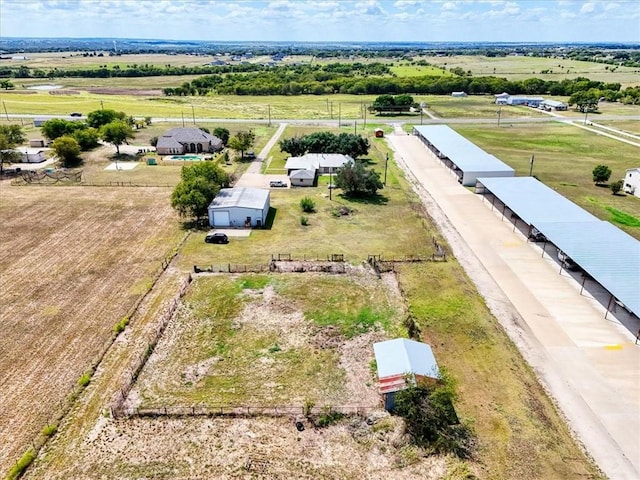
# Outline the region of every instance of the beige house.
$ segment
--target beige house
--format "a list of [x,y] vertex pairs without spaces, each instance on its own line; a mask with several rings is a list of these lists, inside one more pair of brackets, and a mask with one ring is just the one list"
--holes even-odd
[[187,127],[185,128],[174,128],[168,131],[158,139],[156,150],[159,155],[179,155],[191,153],[193,154],[206,153],[212,153],[221,150],[223,147],[222,141],[217,137],[210,134],[196,127]]

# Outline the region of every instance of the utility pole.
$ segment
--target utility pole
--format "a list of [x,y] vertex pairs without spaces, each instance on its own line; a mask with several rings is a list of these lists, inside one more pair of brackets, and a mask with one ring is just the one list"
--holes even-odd
[[387,169],[389,157],[388,152],[386,155],[385,165],[384,176],[384,180],[383,185],[386,186],[387,176]]
[[585,111],[584,124],[587,125],[587,118],[588,112],[588,108],[589,107],[585,106]]
[[532,176],[532,172],[534,161],[534,154],[532,154],[530,160],[530,169],[529,176]]
[[2,102],[6,118],[7,121],[9,121],[8,113],[7,112],[6,105],[4,101],[4,99]]
[[194,108],[193,104],[191,104],[192,114],[193,122],[194,126],[196,124],[195,119],[195,115]]
[[420,107],[420,125],[423,125],[423,109],[424,108]]
[[354,135],[357,135],[357,120],[354,120]]
[[268,104],[268,126],[271,127],[271,119],[270,104]]
[[363,108],[364,122],[364,126],[366,129],[366,104],[363,104]]
[[332,168],[330,168],[330,179],[329,188],[330,196],[330,200],[332,200],[332,192],[333,188],[332,179]]
[[497,125],[499,128],[500,124],[501,110],[502,105],[500,103],[497,113]]
[[185,127],[184,112],[182,109],[182,124],[183,128]]
[[341,127],[341,102],[339,102],[338,120],[338,127]]
[[100,100],[101,108],[101,110],[104,109],[103,100]]

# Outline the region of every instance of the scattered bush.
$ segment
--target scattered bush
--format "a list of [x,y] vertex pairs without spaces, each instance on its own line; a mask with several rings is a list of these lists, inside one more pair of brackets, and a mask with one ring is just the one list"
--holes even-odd
[[301,216],[300,221],[301,225],[303,226],[307,226],[309,224],[308,217],[306,216]]
[[85,387],[90,383],[91,379],[91,373],[89,372],[85,372],[78,380],[78,385],[82,387]]
[[120,333],[125,330],[126,327],[129,323],[129,317],[125,316],[114,326],[113,330],[116,335]]
[[44,427],[42,431],[42,435],[46,437],[50,437],[54,435],[57,431],[57,424],[49,424]]
[[21,457],[11,469],[7,475],[7,480],[16,480],[21,477],[24,472],[30,465],[36,457],[36,452],[31,448],[21,456]]
[[315,204],[314,200],[309,197],[305,197],[300,200],[300,206],[303,212],[307,213],[311,213],[315,212]]
[[613,195],[617,195],[622,190],[623,182],[622,180],[617,180],[619,181],[615,181],[610,184],[610,188],[613,194]]
[[322,414],[320,415],[315,425],[319,427],[326,427],[330,425],[338,422],[344,418],[344,414],[340,412],[331,411],[327,410]]

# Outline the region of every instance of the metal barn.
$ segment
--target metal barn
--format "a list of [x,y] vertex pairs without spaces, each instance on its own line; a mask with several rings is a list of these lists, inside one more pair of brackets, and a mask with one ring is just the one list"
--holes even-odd
[[270,194],[269,190],[263,189],[243,187],[221,189],[208,208],[209,221],[210,227],[262,227],[265,225],[270,206]]

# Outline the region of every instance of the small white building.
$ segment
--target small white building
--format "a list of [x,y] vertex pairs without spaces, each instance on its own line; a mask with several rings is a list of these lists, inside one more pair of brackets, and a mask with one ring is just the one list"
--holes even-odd
[[507,105],[522,105],[533,106],[537,107],[544,101],[544,97],[522,96],[510,96],[506,99]]
[[635,196],[640,198],[640,167],[626,170],[625,177],[623,181],[623,190],[624,192]]
[[227,188],[221,189],[208,208],[209,223],[211,227],[262,227],[265,225],[270,206],[270,191],[267,189],[263,189],[244,187],[237,187],[235,188]]
[[299,170],[294,170],[289,176],[290,182],[292,186],[314,186],[316,178],[316,170],[309,170],[301,169]]
[[549,99],[545,99],[545,100],[541,102],[540,106],[548,110],[552,109],[558,111],[566,111],[568,107],[564,102]]
[[504,93],[494,95],[495,99],[495,103],[499,105],[505,105],[507,104],[507,100],[510,96],[510,94],[503,92]]
[[467,97],[467,96],[466,92],[462,91],[458,91],[460,92],[452,92],[451,95],[452,97],[461,98]]

